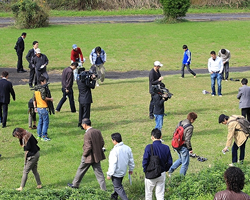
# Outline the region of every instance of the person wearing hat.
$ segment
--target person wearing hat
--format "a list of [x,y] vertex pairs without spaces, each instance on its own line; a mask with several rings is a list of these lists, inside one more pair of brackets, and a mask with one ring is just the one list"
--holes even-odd
[[[81,49],[79,47],[78,48],[76,44],[74,44],[72,45],[71,58],[71,63],[76,62],[78,63],[78,67],[82,67],[83,62],[84,64],[85,58],[83,56]],[[76,68],[74,71],[74,80],[76,80],[77,75],[78,71]]]
[[155,85],[160,84],[163,79],[163,78],[160,73],[159,69],[164,65],[159,62],[160,61],[155,61],[154,64],[154,66],[149,73],[149,93],[151,94],[151,98],[149,108],[149,117],[150,119],[154,119],[154,113],[153,115],[154,107],[154,98],[153,100],[154,92],[152,90],[152,85]]
[[188,45],[183,45],[183,47],[182,47],[184,51],[183,59],[182,64],[182,70],[181,68],[182,73],[181,78],[184,78],[184,68],[186,67],[190,73],[194,76],[195,79],[196,77],[196,73],[192,71],[190,67],[191,61],[191,53],[187,46]]
[[249,134],[244,133],[239,122],[238,123],[237,118],[244,118],[243,116],[237,115],[233,115],[230,117],[223,114],[222,113],[219,117],[219,123],[223,124],[228,126],[228,132],[226,145],[224,149],[223,150],[222,149],[223,153],[227,152],[232,143],[232,142],[234,138],[234,142],[232,148],[232,164],[230,164],[228,165],[233,166],[235,162],[236,164],[238,159],[237,152],[240,147],[240,155],[239,160],[242,164],[243,163],[245,155],[245,148],[246,142],[248,138]]
[[102,170],[100,161],[106,159],[104,152],[102,148],[104,147],[104,140],[100,131],[91,127],[91,123],[90,119],[86,118],[85,117],[82,121],[82,126],[86,131],[84,135],[83,154],[81,160],[81,162],[79,166],[74,179],[72,183],[68,183],[67,185],[72,188],[79,188],[81,181],[85,174],[88,170],[91,165],[101,189],[105,191],[106,191],[106,185],[104,175]]
[[37,80],[38,80],[40,76],[44,76],[46,79],[48,83],[49,78],[48,74],[46,70],[46,68],[48,64],[49,61],[46,55],[41,53],[41,51],[38,47],[35,51],[36,52],[36,56],[32,57],[31,61],[32,65],[35,69],[36,77],[37,75]]

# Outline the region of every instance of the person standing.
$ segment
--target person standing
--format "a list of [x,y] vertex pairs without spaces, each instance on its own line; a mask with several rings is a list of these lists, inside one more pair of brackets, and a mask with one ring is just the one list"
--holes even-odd
[[[101,83],[103,83],[105,78],[105,69],[104,65],[106,61],[106,54],[104,50],[99,46],[98,46],[92,50],[89,57],[91,65],[95,65],[95,66],[97,69],[98,76],[98,80],[100,79]],[[96,85],[99,86],[99,83],[97,80]]]
[[23,52],[25,48],[25,46],[24,39],[25,39],[27,34],[24,31],[21,36],[18,39],[14,48],[16,51],[18,59],[17,66],[17,73],[22,73],[27,72],[27,71],[23,69]]
[[73,76],[73,72],[76,68],[77,70],[78,63],[76,62],[72,62],[70,66],[64,69],[62,75],[62,90],[63,96],[57,106],[56,111],[59,112],[60,112],[62,106],[67,99],[67,95],[68,96],[70,104],[71,112],[74,113],[76,112],[75,104],[74,100],[73,85],[74,78]]
[[39,151],[40,149],[38,145],[37,144],[38,142],[33,135],[22,128],[15,128],[12,133],[13,137],[19,138],[20,146],[24,148],[25,154],[25,161],[22,179],[20,187],[15,190],[22,191],[25,186],[28,177],[28,173],[32,170],[33,173],[35,177],[37,184],[37,189],[43,188],[42,187],[40,177],[40,176],[37,170],[38,163],[40,155]]
[[[155,195],[157,200],[164,200],[165,186],[166,173],[169,169],[172,164],[172,158],[171,153],[169,147],[161,142],[162,134],[160,130],[158,129],[153,129],[151,133],[151,138],[153,142],[153,152],[154,156],[158,156],[160,160],[161,169],[161,173],[160,177],[152,179],[149,179],[145,178],[145,200],[152,200],[153,192],[154,187],[155,189]],[[150,144],[148,145],[147,145],[144,151],[143,160],[142,162],[143,170],[145,173],[148,165],[149,165],[151,154],[151,144]]]
[[[230,51],[226,49],[221,49],[218,54],[219,57],[222,58],[223,65],[222,78],[224,80],[228,81],[229,73],[229,61],[231,57]],[[224,72],[225,74],[225,80],[224,77]]]
[[223,66],[222,59],[216,56],[216,55],[215,51],[211,51],[210,54],[211,54],[211,58],[208,59],[208,70],[210,74],[211,80],[211,87],[212,91],[211,95],[214,96],[216,95],[215,88],[215,81],[217,78],[218,90],[218,94],[221,98],[222,97],[221,88],[222,88],[221,85],[222,77],[221,75],[223,70]]
[[46,55],[45,54],[41,54],[41,50],[38,48],[34,51],[36,51],[36,56],[32,57],[31,62],[34,69],[35,67],[35,71],[37,78],[38,81],[39,77],[44,76],[46,79],[48,83],[49,78],[48,74],[46,70],[47,66],[49,61]]
[[[72,45],[71,58],[71,63],[76,62],[78,63],[78,67],[82,67],[83,63],[85,62],[85,58],[83,58],[83,55],[81,49],[79,47],[78,48],[76,44],[74,44]],[[74,71],[74,79],[75,81],[78,73],[78,71],[76,68]]]
[[191,73],[194,77],[195,79],[196,77],[196,73],[192,71],[190,67],[191,59],[191,53],[187,46],[188,45],[183,45],[184,54],[183,57],[182,66],[182,70],[181,68],[182,73],[181,77],[184,78],[184,69],[186,66],[190,74]]
[[242,117],[243,115],[250,123],[250,88],[248,85],[247,87],[248,79],[244,78],[241,81],[242,87],[238,89],[240,90],[238,92],[237,99],[241,100],[239,102],[239,107],[241,110]]
[[231,166],[233,166],[238,161],[238,157],[237,152],[240,147],[240,155],[239,160],[242,165],[244,160],[245,154],[245,148],[246,142],[248,138],[249,134],[247,134],[243,132],[240,124],[236,119],[239,118],[243,118],[243,116],[237,115],[233,115],[230,117],[223,114],[222,113],[219,117],[219,123],[221,123],[228,126],[228,132],[226,145],[224,149],[223,148],[223,152],[225,152],[229,151],[228,149],[231,145],[234,137],[234,142],[232,148],[232,164],[228,164]]
[[151,95],[151,99],[149,107],[149,117],[150,119],[154,119],[154,113],[153,115],[154,107],[154,101],[153,99],[154,93],[152,89],[152,85],[155,85],[160,84],[163,79],[163,78],[160,73],[159,69],[164,65],[159,62],[160,61],[155,61],[154,64],[154,66],[149,73],[149,92]]
[[84,135],[83,154],[81,160],[81,162],[79,166],[74,179],[72,183],[73,184],[69,183],[67,185],[72,188],[79,188],[81,181],[85,174],[88,170],[91,165],[92,167],[94,172],[101,189],[105,191],[106,191],[106,187],[104,175],[102,170],[100,161],[104,160],[105,159],[105,155],[102,148],[104,147],[104,141],[101,133],[100,130],[95,129],[91,127],[91,122],[89,119],[85,118],[82,121],[82,127],[87,131]]
[[109,166],[107,174],[107,178],[108,180],[112,179],[112,182],[114,187],[114,191],[111,195],[111,199],[115,199],[116,200],[118,199],[118,195],[124,200],[128,200],[128,198],[124,190],[122,183],[122,181],[127,171],[127,167],[129,167],[129,175],[132,175],[134,167],[135,166],[132,151],[130,147],[126,145],[122,142],[122,138],[120,133],[113,133],[111,136],[114,147],[111,151],[109,155]]
[[2,74],[2,79],[0,81],[0,116],[0,120],[2,123],[2,128],[5,128],[6,126],[8,111],[8,105],[10,102],[10,94],[11,94],[14,101],[15,101],[15,93],[13,88],[12,83],[7,80],[8,78],[9,73],[7,71],[3,71]]
[[184,129],[183,140],[185,141],[181,148],[178,150],[176,150],[179,158],[176,160],[170,168],[169,171],[169,177],[181,164],[180,174],[185,176],[189,166],[189,161],[190,155],[188,155],[193,153],[193,152],[191,144],[191,139],[193,132],[193,125],[192,125],[197,118],[197,114],[193,112],[189,112],[186,119],[180,122],[177,126],[178,129],[179,124],[183,126],[183,127],[187,125],[188,124],[190,124],[190,126],[188,126]]
[[34,41],[33,44],[33,48],[29,50],[28,54],[26,55],[26,59],[29,63],[30,72],[29,83],[29,87],[32,88],[33,86],[33,79],[34,81],[34,85],[37,85],[37,78],[35,73],[35,69],[32,64],[31,61],[33,57],[34,57],[36,53],[36,49],[38,48],[38,41]]

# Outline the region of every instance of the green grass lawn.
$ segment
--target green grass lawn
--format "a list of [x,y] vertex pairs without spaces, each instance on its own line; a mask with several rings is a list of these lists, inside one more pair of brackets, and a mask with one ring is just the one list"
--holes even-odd
[[[194,124],[194,131],[192,139],[193,152],[209,159],[205,162],[199,162],[195,159],[191,159],[190,165],[187,175],[214,166],[215,161],[220,161],[226,165],[231,162],[231,152],[224,155],[220,151],[225,147],[227,132],[227,127],[218,123],[218,116],[222,113],[229,115],[236,114],[241,114],[236,97],[240,82],[223,81],[222,86],[223,97],[207,95],[202,95],[202,90],[210,90],[210,76],[207,74],[201,74],[195,79],[190,75],[186,75],[186,79],[180,79],[178,75],[173,75],[164,77],[164,82],[174,96],[164,104],[167,115],[164,119],[164,123],[162,131],[164,143],[170,146],[173,131],[180,120],[185,119],[188,112],[194,111],[199,115]],[[150,138],[150,133],[156,123],[148,118],[148,108],[150,97],[148,90],[148,78],[136,78],[138,79],[105,80],[104,84],[93,90],[93,102],[91,112],[91,118],[93,127],[101,130],[105,141],[105,146],[107,150],[105,153],[107,157],[113,146],[110,135],[115,132],[121,132],[125,144],[129,145],[132,149],[136,166],[133,180],[140,180],[143,176],[141,163],[145,146],[152,142]],[[81,158],[84,131],[82,131],[77,127],[78,119],[78,115],[70,112],[69,105],[67,101],[60,112],[50,116],[50,125],[48,133],[52,140],[48,142],[39,141],[40,151],[41,156],[38,167],[44,189],[64,189],[68,183],[72,181],[74,177]],[[0,190],[10,189],[19,187],[22,174],[24,154],[18,140],[12,136],[12,132],[15,127],[19,127],[28,128],[27,102],[31,98],[32,94],[27,85],[23,86],[15,86],[16,96],[16,102],[12,101],[9,106],[9,113],[7,125],[6,129],[0,129],[0,135],[1,147],[0,152],[3,156],[0,160]],[[81,187],[100,188],[91,169],[89,169],[82,182]],[[49,84],[56,107],[62,95],[60,83]],[[35,181],[32,173],[30,173],[25,190],[32,191],[35,187]],[[240,79],[244,77],[249,78],[250,72],[242,73],[230,73],[230,77]],[[249,145],[246,145],[246,155],[245,162],[248,166],[250,163]],[[102,167],[105,174],[108,168],[108,161],[107,159],[102,162]],[[110,181],[106,181],[109,195],[112,190],[112,185]],[[74,84],[76,106],[78,106],[77,98],[78,94],[76,84]],[[177,155],[171,148],[171,152],[174,160],[177,160]],[[125,175],[124,182],[125,186],[128,190],[128,179]],[[134,197],[138,191],[130,192],[128,197]],[[143,192],[137,198],[132,199],[143,199]],[[133,187],[139,187],[134,184],[129,190],[133,191]],[[179,170],[174,173],[174,176],[178,176]],[[36,130],[30,130],[35,136]]]

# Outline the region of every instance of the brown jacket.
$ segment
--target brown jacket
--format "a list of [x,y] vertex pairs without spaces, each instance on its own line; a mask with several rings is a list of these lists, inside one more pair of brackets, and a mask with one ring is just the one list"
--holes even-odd
[[214,199],[215,200],[250,200],[250,196],[245,193],[241,192],[237,193],[233,191],[227,190],[223,190],[225,191],[221,191],[215,194]]
[[227,140],[226,146],[229,147],[233,144],[232,143],[233,137],[237,146],[240,147],[246,140],[248,136],[249,135],[240,130],[242,130],[240,124],[236,121],[235,121],[237,117],[241,118],[244,116],[234,115],[230,117],[229,118],[227,123],[228,127],[228,131]]
[[100,161],[105,159],[105,157],[102,147],[104,147],[104,141],[101,133],[99,130],[91,128],[89,128],[85,134],[84,137],[83,154],[85,161],[85,163],[99,163]]

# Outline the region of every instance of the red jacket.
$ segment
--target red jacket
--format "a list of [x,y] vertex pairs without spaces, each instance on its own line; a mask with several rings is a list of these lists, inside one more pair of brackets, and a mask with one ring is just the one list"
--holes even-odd
[[79,60],[79,53],[80,55],[81,61],[83,61],[83,55],[81,49],[78,47],[77,46],[77,51],[74,51],[72,48],[71,55],[71,60],[74,62],[76,62],[77,57]]

